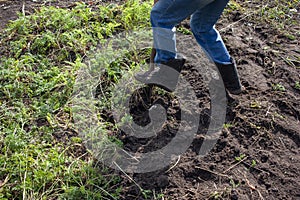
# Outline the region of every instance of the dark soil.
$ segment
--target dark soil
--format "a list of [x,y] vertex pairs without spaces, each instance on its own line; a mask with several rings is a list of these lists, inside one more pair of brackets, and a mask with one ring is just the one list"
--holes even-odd
[[[224,129],[218,142],[214,148],[208,155],[201,159],[197,157],[197,150],[202,143],[203,137],[199,129],[199,135],[186,153],[181,156],[176,164],[160,171],[143,174],[129,174],[142,188],[153,191],[149,196],[155,196],[152,194],[164,194],[163,199],[195,200],[200,199],[264,199],[268,200],[275,199],[300,199],[300,120],[300,90],[295,88],[295,83],[300,81],[300,73],[299,28],[295,25],[288,27],[296,39],[290,39],[284,34],[268,23],[258,19],[258,15],[247,15],[238,11],[222,17],[217,25],[229,50],[237,62],[242,83],[246,89],[240,96],[232,96],[228,104],[226,124],[232,124]],[[152,96],[151,102],[160,101],[177,120],[163,131],[154,143],[143,141],[143,145],[137,146],[132,144],[137,142],[133,138],[123,137],[126,148],[132,151],[148,151],[152,148],[160,147],[169,141],[176,133],[176,124],[179,119],[176,111],[179,106],[171,102],[176,101],[166,96]],[[6,22],[17,18],[16,13],[22,11],[23,4],[27,14],[40,6],[45,5],[39,1],[10,1],[0,0],[0,29],[4,29]],[[184,74],[192,84],[198,96],[209,103],[209,93],[203,89],[200,74],[192,73],[194,68],[191,63],[187,63]],[[123,174],[123,180],[122,184],[123,188],[121,199],[131,200],[144,198],[137,186]],[[204,128],[208,121],[209,111],[209,107],[204,107],[201,116],[201,124]],[[65,7],[70,7],[75,1],[68,0],[44,4]],[[285,91],[275,90],[273,86],[277,84],[284,86]],[[295,16],[299,21],[299,12]],[[138,119],[147,123],[147,119]],[[243,5],[248,3],[238,2]],[[94,3],[97,1],[86,1]],[[188,27],[188,23],[184,24]]]

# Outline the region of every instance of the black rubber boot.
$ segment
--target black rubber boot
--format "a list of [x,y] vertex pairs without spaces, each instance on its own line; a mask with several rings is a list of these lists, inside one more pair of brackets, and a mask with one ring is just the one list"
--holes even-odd
[[232,64],[228,64],[224,65],[224,64],[215,63],[223,80],[225,88],[226,88],[228,92],[235,95],[239,94],[243,91],[243,87],[241,84],[236,66],[234,59],[231,59]]
[[166,90],[170,92],[173,92],[176,88],[176,87],[180,73],[185,62],[185,58],[179,58],[177,59],[173,59],[167,62],[159,64],[156,64],[153,70],[150,70],[142,74],[136,74],[135,77],[137,80],[148,85],[154,85]]

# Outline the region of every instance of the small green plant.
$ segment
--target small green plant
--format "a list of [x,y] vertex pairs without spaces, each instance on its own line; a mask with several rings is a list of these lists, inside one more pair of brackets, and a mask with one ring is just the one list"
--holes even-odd
[[244,154],[239,155],[241,156],[235,157],[235,160],[240,162],[241,161],[247,156]]
[[226,15],[227,14],[233,12],[233,11],[242,10],[244,9],[238,2],[234,1],[229,1],[229,2],[225,10]]
[[295,89],[300,90],[300,85],[299,81],[296,81],[294,87]]
[[210,195],[209,199],[217,200],[222,198],[222,194],[217,191],[214,192]]
[[159,194],[155,194],[153,195],[155,200],[161,200],[162,199],[163,200],[164,198],[164,194],[160,194],[162,193]]
[[235,188],[239,187],[241,183],[238,181],[236,181],[232,179],[230,179],[230,183],[232,188]]
[[256,101],[252,101],[250,104],[251,109],[252,108],[259,109],[261,108],[260,102]]
[[256,160],[252,160],[251,163],[251,167],[255,167],[257,164]]
[[282,120],[286,119],[285,118],[284,115],[282,115],[277,112],[276,111],[273,115],[273,118],[276,117]]
[[280,83],[276,84],[274,84],[272,85],[273,89],[273,90],[277,91],[281,91],[282,92],[286,91],[285,87]]
[[292,40],[296,40],[297,37],[296,36],[289,33],[285,33],[285,35],[288,39]]
[[223,123],[223,128],[228,129],[232,127],[234,127],[234,125],[229,123],[225,123],[224,125]]
[[149,198],[152,193],[152,192],[153,191],[149,190],[142,189],[141,192],[142,194],[145,199],[149,199]]
[[177,31],[185,35],[192,35],[192,31],[182,26],[179,26],[177,29]]

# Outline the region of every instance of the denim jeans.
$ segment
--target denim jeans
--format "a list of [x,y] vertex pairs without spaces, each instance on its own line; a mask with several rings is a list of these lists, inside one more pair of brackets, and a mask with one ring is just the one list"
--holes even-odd
[[190,25],[194,36],[197,42],[209,56],[213,61],[222,64],[231,64],[230,56],[219,33],[215,28],[215,24],[219,18],[228,2],[228,0],[159,0],[152,9],[151,14],[151,22],[153,30],[154,46],[157,51],[155,58],[155,62],[158,63],[165,62],[176,57],[176,43],[175,26],[190,16],[191,16]]

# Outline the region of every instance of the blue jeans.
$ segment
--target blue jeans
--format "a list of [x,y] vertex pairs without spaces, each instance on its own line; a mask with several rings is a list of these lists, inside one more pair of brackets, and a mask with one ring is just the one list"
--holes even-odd
[[153,30],[154,46],[157,51],[155,58],[155,62],[158,63],[165,62],[176,57],[176,43],[175,26],[190,16],[191,16],[190,24],[192,32],[198,43],[210,57],[215,62],[222,64],[230,64],[231,62],[230,56],[219,33],[215,28],[215,24],[219,18],[227,4],[229,0],[159,0],[152,9],[151,14],[151,22]]

